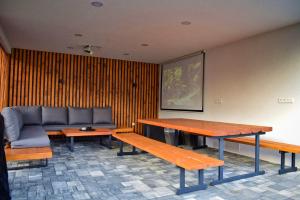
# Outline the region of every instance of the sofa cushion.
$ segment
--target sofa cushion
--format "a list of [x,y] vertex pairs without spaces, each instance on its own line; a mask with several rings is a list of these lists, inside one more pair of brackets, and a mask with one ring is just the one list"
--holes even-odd
[[48,107],[42,107],[42,121],[43,125],[51,124],[56,125],[60,125],[60,124],[64,125],[68,124],[68,112],[66,108],[62,108]]
[[69,107],[69,123],[70,125],[83,124],[92,124],[92,109],[78,108],[73,108]]
[[23,118],[23,117],[21,113],[19,111],[15,110],[17,115],[19,126],[19,127],[21,131],[24,125]]
[[20,131],[20,136],[18,140],[11,142],[11,147],[14,148],[21,148],[40,147],[45,147],[50,146],[50,141],[47,134],[42,127],[43,126],[24,126],[21,132]]
[[41,125],[42,123],[42,116],[41,107],[39,106],[19,106],[17,107],[13,107],[17,110],[22,114],[22,118],[23,118],[24,125]]
[[5,107],[7,108],[3,108],[1,113],[4,118],[5,131],[4,132],[5,136],[8,140],[10,142],[17,141],[20,135],[20,128],[19,115],[18,111],[10,107]]
[[112,124],[112,111],[110,107],[106,107],[108,108],[94,108],[93,111],[93,124]]

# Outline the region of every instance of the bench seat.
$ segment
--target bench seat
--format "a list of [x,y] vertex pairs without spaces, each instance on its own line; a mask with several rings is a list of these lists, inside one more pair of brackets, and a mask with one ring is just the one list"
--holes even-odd
[[[9,147],[8,146],[5,150],[6,160],[9,161],[14,161],[41,160],[45,160],[45,164],[44,164],[41,166],[47,166],[48,162],[48,159],[52,158],[53,155],[52,150],[50,147],[43,147],[33,148],[13,149]],[[9,170],[21,169],[24,167],[15,167],[13,168],[9,168]],[[41,165],[37,165],[39,166],[34,165],[36,166],[28,166],[31,167],[40,167]]]
[[[280,152],[281,156],[281,165],[280,167],[279,174],[282,174],[290,172],[297,171],[297,167],[295,166],[295,162],[296,156],[294,155],[300,153],[300,146],[296,145],[289,144],[278,142],[267,140],[260,140],[260,146],[264,148],[275,150],[277,150]],[[241,137],[239,138],[231,138],[225,139],[226,141],[238,143],[255,146],[255,139],[253,138],[245,137]],[[291,153],[291,167],[287,168],[285,166],[285,154],[287,153]]]
[[[209,168],[214,167],[218,167],[224,165],[224,161],[212,158],[204,154],[197,153],[192,151],[173,146],[139,135],[135,133],[113,133],[113,137],[114,137],[121,141],[119,156],[128,155],[132,155],[137,154],[136,148],[137,148],[169,162],[179,167],[180,169],[180,189],[177,190],[177,194],[180,194],[194,191],[202,189],[206,189],[206,186],[203,182],[203,170]],[[194,186],[189,187],[185,187],[185,170],[198,170],[198,176],[199,184]],[[123,152],[123,142],[124,142],[133,146],[133,152]]]
[[29,160],[33,160],[48,159],[52,158],[52,151],[50,147],[40,147],[38,148],[32,148],[16,149],[6,148],[5,151],[7,161],[16,161]]
[[[275,150],[283,151],[293,153],[300,153],[300,146],[289,144],[277,142],[272,141],[268,140],[260,140],[260,146],[264,148],[267,148]],[[251,145],[255,146],[255,139],[253,138],[246,137],[244,138],[230,138],[226,139],[227,141],[239,143],[245,144],[247,145]]]

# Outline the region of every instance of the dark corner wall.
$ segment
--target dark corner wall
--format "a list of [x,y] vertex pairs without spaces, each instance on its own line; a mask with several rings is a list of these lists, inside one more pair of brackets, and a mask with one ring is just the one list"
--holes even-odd
[[[135,124],[138,118],[156,118],[158,114],[159,74],[159,65],[153,64],[129,61],[95,57],[75,55],[19,49],[13,49],[10,58],[7,98],[8,106],[23,105],[39,105],[61,107],[73,106],[74,107],[112,107],[113,113],[113,119],[118,127],[131,127],[133,122]],[[0,65],[0,70],[6,69],[8,64],[8,58],[4,53],[0,53],[0,63],[5,63]],[[5,78],[6,74],[3,75],[1,70],[0,81],[1,81],[0,94],[5,88],[2,84]],[[136,125],[136,131],[142,132],[142,125]],[[3,103],[0,102],[0,108]]]
[[3,107],[7,106],[8,100],[8,82],[9,64],[9,54],[6,54],[6,53],[0,44],[0,111],[1,111]]

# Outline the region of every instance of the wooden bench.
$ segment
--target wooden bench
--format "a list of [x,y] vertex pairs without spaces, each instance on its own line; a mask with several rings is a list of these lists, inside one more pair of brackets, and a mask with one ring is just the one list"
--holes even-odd
[[[38,167],[43,167],[48,165],[48,159],[52,158],[52,149],[49,147],[29,148],[13,149],[9,147],[7,147],[5,148],[6,160],[9,161],[19,161],[36,160],[40,160],[44,161],[44,163],[39,165],[29,166],[28,165],[29,168]],[[9,170],[23,169],[25,167],[11,167],[13,168],[9,168]]]
[[[281,159],[280,168],[278,172],[280,174],[285,174],[285,173],[297,171],[297,167],[295,166],[295,162],[296,156],[294,155],[300,153],[300,146],[283,143],[266,140],[260,140],[260,145],[261,147],[275,150],[278,150],[281,155]],[[243,138],[230,138],[226,139],[226,141],[244,144],[249,145],[255,145],[255,139],[253,138],[245,137]],[[286,153],[291,153],[291,167],[285,167],[285,157]]]
[[134,132],[134,129],[130,127],[125,127],[121,128],[117,128],[112,131],[114,133],[130,133]]
[[[139,153],[135,150],[137,148],[169,162],[179,167],[180,171],[180,187],[177,191],[177,194],[181,194],[194,191],[206,189],[207,185],[204,182],[204,170],[208,168],[221,166],[224,165],[224,161],[209,157],[207,155],[196,153],[192,151],[173,146],[139,135],[135,133],[113,133],[113,137],[117,138],[120,142],[120,151],[117,156],[130,155],[134,155]],[[198,170],[198,184],[190,187],[185,187],[185,170]],[[123,143],[131,144],[133,148],[131,152],[123,152]]]

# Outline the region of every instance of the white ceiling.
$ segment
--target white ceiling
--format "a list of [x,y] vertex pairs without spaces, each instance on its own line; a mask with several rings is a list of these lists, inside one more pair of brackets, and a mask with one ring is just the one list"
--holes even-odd
[[[0,0],[0,23],[12,47],[78,54],[84,54],[78,46],[88,44],[101,46],[102,48],[95,51],[95,56],[159,63],[203,49],[207,49],[271,30],[300,22],[300,0],[100,0],[104,4],[102,8],[91,7],[92,0]],[[193,24],[184,26],[179,22],[188,20]],[[84,37],[75,37],[73,33],[81,33]],[[72,50],[67,49],[67,45],[77,47]],[[141,43],[148,43],[149,47],[142,47]],[[122,55],[130,52],[129,56]]]

